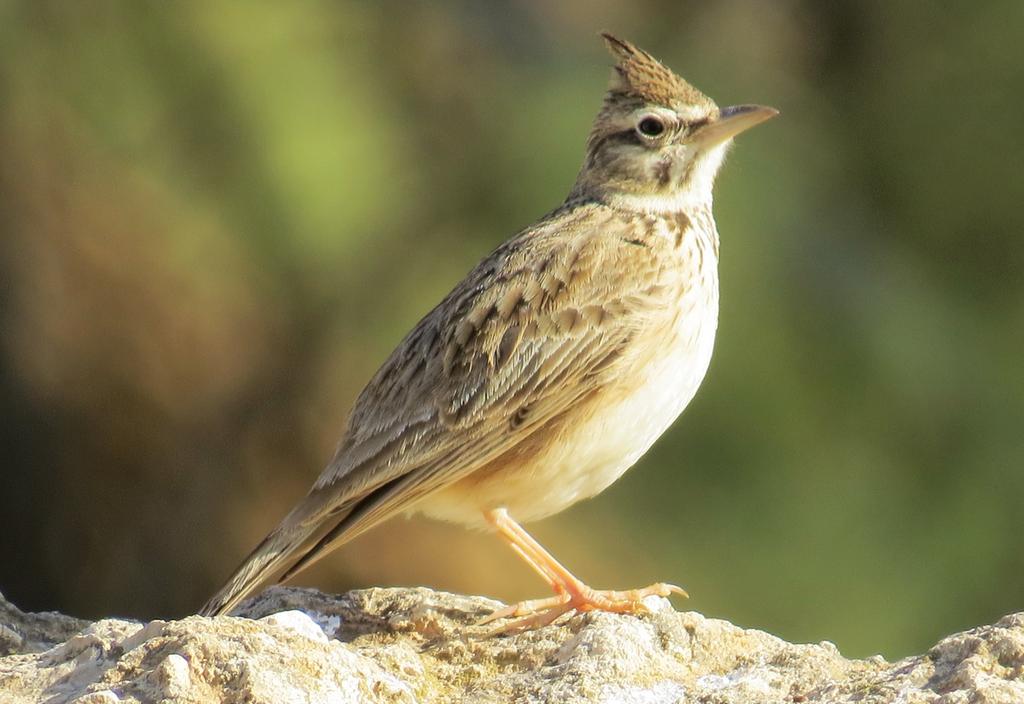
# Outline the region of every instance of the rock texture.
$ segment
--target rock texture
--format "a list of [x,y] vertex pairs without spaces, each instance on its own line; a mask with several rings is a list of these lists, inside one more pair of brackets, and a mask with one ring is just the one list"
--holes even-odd
[[370,703],[455,702],[556,702],[661,703],[819,702],[975,704],[1024,702],[1024,613],[1007,616],[995,624],[947,637],[925,654],[890,663],[880,658],[848,661],[829,643],[800,645],[693,613],[677,613],[663,600],[651,601],[652,613],[643,617],[593,613],[566,618],[546,628],[510,636],[487,637],[487,628],[472,625],[497,605],[494,601],[416,589],[377,589],[354,592],[335,598],[310,590],[275,588],[246,605],[241,617],[200,618],[142,623],[112,619],[89,623],[57,614],[24,614],[0,599],[0,701],[99,704],[122,702]]

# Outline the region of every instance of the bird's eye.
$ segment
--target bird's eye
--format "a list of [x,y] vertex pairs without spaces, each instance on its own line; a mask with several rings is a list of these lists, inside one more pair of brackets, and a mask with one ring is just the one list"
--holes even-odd
[[638,131],[644,136],[650,138],[654,138],[660,136],[665,130],[665,124],[660,118],[653,116],[647,116],[640,121],[637,126]]

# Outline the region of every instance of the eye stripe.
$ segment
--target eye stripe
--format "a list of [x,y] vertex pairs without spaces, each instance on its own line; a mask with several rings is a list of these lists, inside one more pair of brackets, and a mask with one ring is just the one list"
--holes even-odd
[[635,129],[631,128],[626,130],[609,135],[609,141],[620,142],[618,143],[644,144],[642,137],[638,134]]

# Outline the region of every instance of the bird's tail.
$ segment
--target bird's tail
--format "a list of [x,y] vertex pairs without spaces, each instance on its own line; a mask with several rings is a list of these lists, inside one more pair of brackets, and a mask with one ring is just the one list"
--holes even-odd
[[[276,583],[309,553],[334,524],[310,516],[308,509],[310,501],[308,500],[301,503],[246,557],[227,582],[200,610],[199,615],[214,616],[227,614],[244,599],[264,585]],[[344,514],[335,513],[335,518],[342,518]]]

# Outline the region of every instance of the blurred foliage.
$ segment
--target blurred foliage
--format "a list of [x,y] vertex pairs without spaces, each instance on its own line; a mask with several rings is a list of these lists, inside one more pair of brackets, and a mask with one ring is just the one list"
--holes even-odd
[[[0,502],[0,589],[26,609],[58,609],[80,615],[174,616],[194,609],[305,490],[329,455],[354,396],[405,331],[491,247],[557,203],[572,182],[610,64],[595,34],[607,27],[641,44],[723,103],[760,102],[781,107],[783,117],[742,137],[718,184],[716,210],[723,241],[721,333],[709,377],[688,412],[637,467],[602,496],[535,527],[540,538],[595,586],[626,587],[662,580],[682,583],[694,596],[685,606],[797,640],[833,639],[849,655],[905,655],[946,634],[1024,607],[1024,276],[1024,130],[1024,11],[1017,0],[953,4],[918,2],[538,2],[63,3],[29,0],[0,4],[0,402],[4,420]],[[543,595],[543,586],[494,538],[419,520],[394,520],[343,549],[298,581],[337,590],[374,584],[422,584],[512,599]]]

